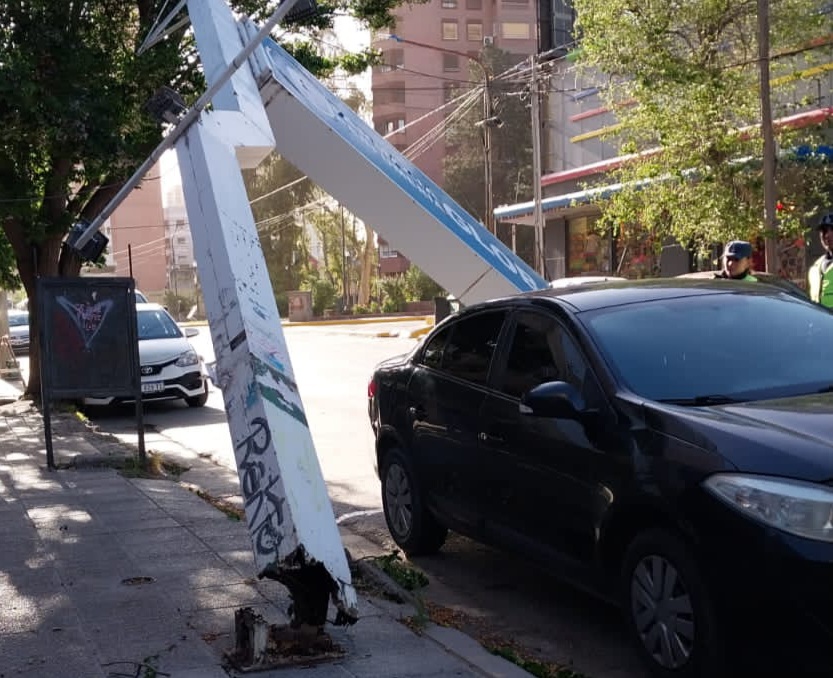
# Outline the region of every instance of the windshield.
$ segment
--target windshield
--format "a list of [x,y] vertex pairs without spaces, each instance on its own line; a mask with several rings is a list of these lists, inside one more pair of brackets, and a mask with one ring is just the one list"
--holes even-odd
[[179,328],[167,312],[163,310],[142,310],[137,312],[138,330],[138,336],[139,340],[174,338],[183,337],[182,333]]
[[8,322],[10,327],[25,326],[29,324],[28,314],[24,314],[9,314],[8,318]]
[[627,387],[640,396],[654,400],[686,400],[713,394],[743,400],[796,395],[833,387],[833,314],[820,307],[785,294],[770,296],[747,294],[719,294],[644,302],[582,314],[582,320],[592,333],[608,362]]

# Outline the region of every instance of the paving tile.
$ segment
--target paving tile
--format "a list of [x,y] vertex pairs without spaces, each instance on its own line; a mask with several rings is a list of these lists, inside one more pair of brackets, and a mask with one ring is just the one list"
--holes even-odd
[[101,669],[99,659],[94,646],[90,643],[79,628],[64,628],[58,629],[46,628],[34,633],[30,632],[4,635],[2,639],[2,674],[10,678],[105,678],[107,674]]

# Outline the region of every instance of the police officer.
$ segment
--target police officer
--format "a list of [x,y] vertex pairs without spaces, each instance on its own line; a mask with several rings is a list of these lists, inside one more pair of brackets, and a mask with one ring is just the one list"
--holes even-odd
[[758,281],[751,271],[751,259],[753,251],[751,243],[744,241],[732,241],[727,244],[723,256],[723,270],[715,277],[720,278],[747,281]]
[[825,254],[820,257],[813,265],[808,272],[808,284],[811,300],[833,309],[833,213],[829,213],[823,217],[818,226],[821,243],[825,250]]

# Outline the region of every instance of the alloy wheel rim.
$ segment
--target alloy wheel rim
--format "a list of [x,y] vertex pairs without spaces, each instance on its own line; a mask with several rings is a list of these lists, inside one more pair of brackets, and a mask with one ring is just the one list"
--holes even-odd
[[633,571],[631,581],[631,613],[637,631],[645,649],[658,664],[666,669],[678,669],[689,661],[695,643],[695,618],[690,596],[684,582],[676,568],[666,559],[653,554],[641,560]]
[[411,491],[407,476],[401,466],[397,464],[392,464],[387,471],[385,487],[387,516],[394,533],[402,538],[406,538],[411,532],[413,511]]

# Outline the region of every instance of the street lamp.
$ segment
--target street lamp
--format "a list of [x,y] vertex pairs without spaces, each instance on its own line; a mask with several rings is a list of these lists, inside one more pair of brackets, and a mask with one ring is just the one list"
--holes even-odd
[[440,52],[461,56],[477,64],[482,71],[484,86],[483,120],[476,124],[483,129],[484,157],[484,177],[485,207],[484,224],[488,231],[495,235],[495,230],[493,213],[491,128],[502,126],[502,121],[493,114],[491,90],[491,74],[488,66],[482,59],[464,52],[406,39],[391,33],[388,37],[394,41]]

